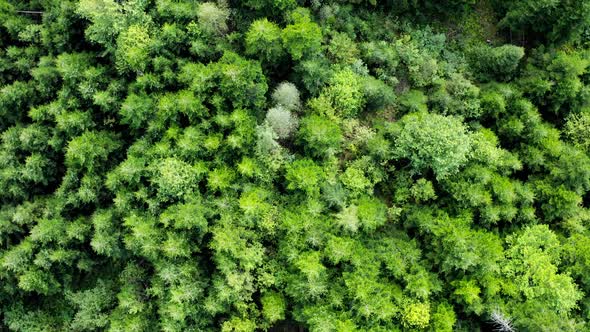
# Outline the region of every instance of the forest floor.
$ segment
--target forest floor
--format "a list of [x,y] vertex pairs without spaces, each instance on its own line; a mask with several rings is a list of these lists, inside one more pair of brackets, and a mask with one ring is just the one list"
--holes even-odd
[[463,17],[458,21],[452,19],[446,22],[442,28],[448,40],[458,40],[466,44],[474,44],[487,43],[495,46],[504,44],[506,42],[499,33],[497,25],[498,20],[495,14],[490,0],[484,0],[476,2],[475,9],[468,14]]

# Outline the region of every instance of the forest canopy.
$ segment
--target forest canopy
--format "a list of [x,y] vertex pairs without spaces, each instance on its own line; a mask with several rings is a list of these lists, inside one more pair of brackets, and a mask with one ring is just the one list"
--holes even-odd
[[590,331],[590,1],[584,0],[208,0],[0,0],[0,331],[239,331],[383,332],[388,331]]

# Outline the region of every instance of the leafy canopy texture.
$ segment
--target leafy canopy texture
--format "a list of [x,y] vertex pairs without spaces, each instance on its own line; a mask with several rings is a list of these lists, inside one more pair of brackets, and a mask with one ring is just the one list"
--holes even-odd
[[0,331],[30,332],[85,331],[131,332],[237,332],[556,331],[590,331],[590,0],[389,0],[0,0]]
[[391,130],[394,137],[393,158],[410,160],[410,166],[415,172],[420,173],[429,169],[433,171],[437,179],[441,180],[458,172],[460,168],[467,163],[471,151],[472,139],[462,121],[457,118],[422,112],[405,115]]

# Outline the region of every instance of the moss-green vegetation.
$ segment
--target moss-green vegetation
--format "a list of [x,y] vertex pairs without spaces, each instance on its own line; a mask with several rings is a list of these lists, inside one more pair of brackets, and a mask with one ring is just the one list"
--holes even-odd
[[256,331],[288,326],[307,331],[586,331],[590,326],[590,8],[588,0],[419,0],[246,0],[193,1],[185,0],[0,0],[0,331]]

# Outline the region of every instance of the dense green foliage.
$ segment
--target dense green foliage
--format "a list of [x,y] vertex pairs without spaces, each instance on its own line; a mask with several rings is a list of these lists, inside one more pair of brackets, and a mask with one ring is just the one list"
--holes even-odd
[[590,4],[588,0],[387,0],[210,0],[0,0],[0,331],[257,331],[282,326],[313,331],[585,331],[590,329]]

